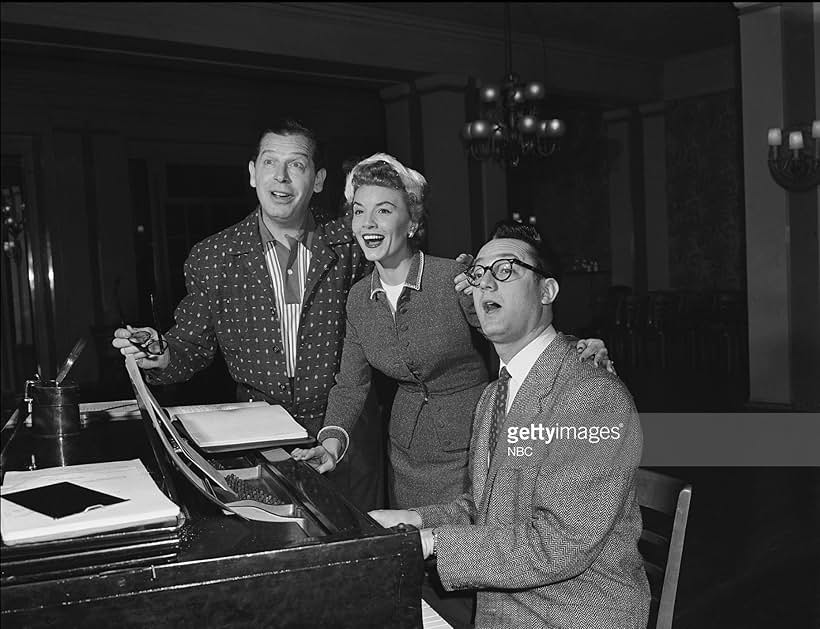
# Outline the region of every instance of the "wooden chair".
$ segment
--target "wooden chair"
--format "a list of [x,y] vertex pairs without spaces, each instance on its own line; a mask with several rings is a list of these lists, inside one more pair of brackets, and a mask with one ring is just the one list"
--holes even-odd
[[643,531],[638,545],[643,557],[652,596],[648,629],[671,629],[677,588],[680,571],[686,525],[692,492],[691,485],[670,476],[640,468],[637,474],[637,499],[643,516]]

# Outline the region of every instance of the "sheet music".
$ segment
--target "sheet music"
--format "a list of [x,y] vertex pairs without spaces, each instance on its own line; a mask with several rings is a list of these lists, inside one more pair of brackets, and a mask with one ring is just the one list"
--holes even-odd
[[8,545],[68,538],[141,526],[175,522],[180,513],[180,508],[161,492],[140,460],[85,464],[20,472],[10,471],[6,473],[1,491],[3,496],[59,484],[69,484],[120,499],[117,503],[97,504],[63,517],[53,517],[6,499],[0,500],[0,525],[3,541]]
[[252,403],[247,404],[219,405],[212,410],[201,410],[191,413],[180,412],[174,413],[198,447],[205,449],[236,446],[237,450],[249,445],[268,444],[290,440],[307,438],[308,432],[280,405],[273,405]]
[[451,625],[447,622],[423,599],[421,600],[422,622],[423,629],[453,629]]
[[226,411],[262,406],[271,406],[265,401],[253,401],[251,402],[242,402],[192,405],[172,406],[166,407],[166,411],[173,416],[178,416],[182,414],[213,411],[217,410]]

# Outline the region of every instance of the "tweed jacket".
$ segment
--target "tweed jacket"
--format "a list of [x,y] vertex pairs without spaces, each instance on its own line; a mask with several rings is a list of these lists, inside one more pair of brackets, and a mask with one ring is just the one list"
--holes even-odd
[[[579,363],[573,343],[560,333],[538,358],[519,389],[505,420],[489,470],[488,451],[491,416],[496,394],[495,381],[486,388],[476,408],[470,458],[472,488],[452,503],[418,508],[424,527],[437,527],[437,568],[445,589],[478,588],[476,627],[524,627],[562,629],[646,629],[650,595],[642,560],[637,545],[643,523],[635,497],[635,475],[642,449],[642,429],[630,394],[617,377],[588,363]],[[591,427],[609,427],[606,440],[601,430],[593,440]],[[556,428],[551,442],[546,428]]]
[[351,233],[340,219],[317,225],[311,245],[312,260],[307,276],[298,337],[298,356],[293,384],[288,377],[275,299],[259,233],[257,209],[239,223],[207,238],[193,247],[185,264],[186,294],[175,311],[175,324],[166,335],[170,349],[170,365],[164,370],[146,370],[146,377],[150,383],[168,383],[184,381],[211,363],[218,347],[223,354],[230,374],[237,384],[237,399],[242,400],[255,399],[283,405],[314,436],[321,426],[328,393],[339,365],[344,334],[345,304],[349,289],[369,267]]
[[[337,436],[345,442],[344,433],[332,430],[329,426],[339,426],[350,432],[358,417],[371,384],[372,369],[378,370],[399,384],[393,403],[388,431],[391,441],[402,447],[417,450],[415,443],[429,443],[430,450],[463,451],[464,458],[457,482],[458,488],[447,499],[456,498],[465,488],[466,451],[470,443],[471,423],[465,409],[473,409],[486,384],[488,377],[484,363],[474,344],[478,322],[471,297],[455,292],[452,279],[465,268],[452,260],[416,253],[397,304],[395,320],[376,271],[353,286],[347,301],[347,329],[340,369],[329,395],[326,420],[322,436]],[[449,484],[438,476],[443,472],[434,463],[435,452],[426,455],[427,445],[417,456],[416,465],[428,467],[430,496],[437,501],[444,500],[433,491]]]

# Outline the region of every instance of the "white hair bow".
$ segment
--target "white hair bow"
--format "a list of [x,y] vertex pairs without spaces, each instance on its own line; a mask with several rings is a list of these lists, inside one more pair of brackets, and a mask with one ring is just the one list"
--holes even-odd
[[345,198],[348,203],[352,203],[355,191],[353,185],[353,178],[356,172],[362,167],[367,164],[379,161],[383,161],[390,165],[398,174],[407,193],[413,195],[417,201],[423,201],[423,191],[427,183],[425,178],[418,172],[405,166],[392,156],[385,153],[377,153],[362,160],[355,165],[347,176],[345,188]]

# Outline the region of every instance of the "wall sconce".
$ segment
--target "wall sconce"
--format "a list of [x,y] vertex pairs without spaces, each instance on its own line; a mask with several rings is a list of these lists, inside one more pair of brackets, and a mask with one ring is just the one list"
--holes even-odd
[[[768,143],[769,147],[768,162],[769,169],[773,179],[782,187],[791,191],[807,191],[820,184],[820,121],[814,120],[810,128],[806,126],[787,129],[773,128],[768,130]],[[787,138],[788,149],[782,147],[784,134]]]

